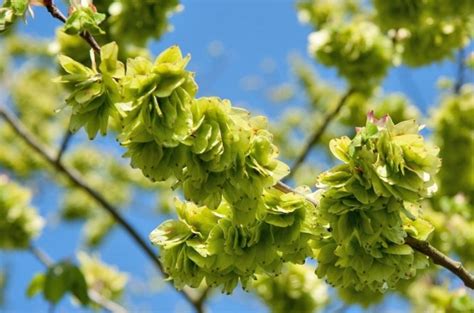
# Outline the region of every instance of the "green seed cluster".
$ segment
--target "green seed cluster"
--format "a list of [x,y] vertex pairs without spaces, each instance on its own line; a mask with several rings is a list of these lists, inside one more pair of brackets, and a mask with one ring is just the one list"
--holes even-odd
[[5,0],[0,8],[0,33],[6,31],[10,25],[14,23],[16,19],[22,17],[25,13],[28,7],[29,1],[27,0]]
[[301,194],[284,194],[280,191],[269,189],[263,194],[264,208],[260,214],[260,220],[246,226],[233,223],[233,211],[228,203],[223,201],[217,210],[211,210],[207,207],[199,206],[189,202],[176,202],[179,220],[169,220],[164,222],[150,234],[150,240],[162,249],[161,257],[166,271],[172,278],[176,287],[181,289],[185,286],[198,287],[204,280],[209,287],[222,286],[222,292],[231,293],[240,281],[244,289],[248,289],[252,279],[257,272],[273,276],[278,275],[284,263],[289,262],[301,264],[313,253],[310,243],[316,237],[319,227],[314,221],[314,207]]
[[236,212],[233,216],[235,223],[250,223],[255,220],[257,212],[263,208],[262,194],[264,188],[272,186],[289,172],[287,165],[277,160],[278,151],[272,142],[272,136],[266,129],[266,119],[262,117],[251,117],[247,111],[232,107],[229,101],[213,97],[196,99],[197,86],[194,80],[194,75],[185,69],[190,56],[183,57],[179,48],[174,46],[161,53],[154,63],[142,57],[127,60],[126,72],[122,63],[117,61],[118,49],[114,42],[101,48],[101,62],[98,70],[89,68],[65,56],[60,57],[61,65],[67,73],[58,80],[74,88],[66,103],[73,108],[70,125],[72,132],[84,126],[90,137],[94,137],[99,130],[105,135],[111,115],[123,125],[118,139],[127,150],[125,156],[130,157],[132,167],[140,169],[151,181],[163,181],[173,177],[177,179],[177,185],[182,186],[186,199],[213,209],[217,208],[224,197]]
[[64,55],[59,56],[59,61],[66,74],[57,79],[57,82],[64,83],[72,92],[66,100],[67,105],[72,107],[72,112],[69,129],[74,132],[83,127],[85,128],[90,139],[93,139],[100,130],[102,136],[106,134],[110,117],[118,114],[115,103],[120,101],[120,87],[118,80],[124,76],[124,67],[122,63],[117,61],[118,48],[115,43],[111,43],[102,47],[100,53],[101,59],[101,63],[99,68],[100,72],[95,68],[90,68],[83,65]]
[[328,235],[316,244],[320,249],[317,255],[318,267],[316,272],[319,277],[325,277],[331,285],[362,290],[366,287],[374,291],[382,291],[394,287],[399,280],[413,277],[418,269],[425,267],[428,263],[425,257],[413,251],[411,247],[403,243],[406,236],[410,235],[425,240],[432,230],[432,225],[418,217],[421,200],[431,195],[436,189],[434,177],[441,163],[437,157],[438,149],[427,144],[418,133],[419,127],[414,120],[399,123],[394,125],[388,116],[380,120],[377,120],[370,114],[366,126],[358,130],[357,134],[352,140],[346,137],[330,141],[331,152],[344,163],[318,176],[319,187],[323,188],[319,193],[321,217],[329,222]]
[[264,188],[271,186],[288,173],[288,167],[276,159],[278,152],[272,141],[271,135],[266,129],[266,121],[261,117],[250,118],[248,111],[232,107],[229,101],[216,98],[205,98],[195,99],[197,88],[191,72],[184,70],[190,57],[182,57],[179,47],[172,47],[161,54],[156,60],[154,64],[143,58],[129,59],[126,76],[123,81],[125,97],[132,100],[123,120],[123,129],[119,139],[127,149],[125,156],[130,157],[132,166],[139,169],[153,181],[163,181],[171,177],[178,178],[177,184],[182,186],[186,199],[213,209],[217,208],[224,197],[234,210],[240,213],[232,215],[237,223],[251,223],[255,218],[257,211],[263,207],[261,196]]
[[24,249],[28,247],[32,239],[39,234],[43,226],[43,220],[38,214],[35,209],[30,206],[31,193],[28,190],[8,180],[7,176],[0,176],[0,249]]
[[302,313],[310,313],[315,312],[328,303],[328,289],[326,284],[315,276],[312,267],[305,265],[286,264],[281,274],[277,277],[271,277],[264,275],[258,275],[253,284],[256,293],[270,309],[273,313],[299,312]]
[[386,75],[388,69],[391,65],[392,55],[392,44],[388,37],[384,36],[380,31],[378,26],[368,21],[363,21],[355,20],[351,22],[343,24],[331,24],[316,32],[312,33],[309,37],[309,50],[323,65],[336,67],[340,75],[346,78],[352,86],[359,87],[364,89],[379,83],[382,78]]
[[80,268],[84,275],[87,284],[89,288],[94,290],[106,299],[113,300],[117,300],[121,299],[123,293],[128,279],[128,275],[109,265],[100,260],[100,258],[96,256],[91,256],[83,252],[79,252],[77,256],[80,264]]
[[449,0],[436,0],[416,1],[396,0],[392,1],[374,0],[373,3],[377,13],[376,19],[381,28],[387,31],[395,31],[395,39],[399,42],[402,53],[403,63],[414,66],[420,66],[441,60],[452,55],[453,51],[467,43],[470,35],[472,36],[473,10],[472,1],[466,0],[458,0],[455,4]]
[[465,151],[474,151],[473,120],[474,122],[474,85],[470,85],[466,85],[460,90],[460,94],[445,97],[442,101],[440,109],[434,118],[435,128],[435,139],[441,149],[440,155],[443,160],[443,164],[440,170],[439,180],[440,184],[441,194],[453,196],[460,192],[464,193],[470,201],[474,201],[474,164],[472,157],[469,153],[452,153],[459,149],[465,149]]
[[174,12],[180,9],[179,0],[162,0],[158,1],[152,0],[139,1],[131,0],[116,0],[114,1],[108,0],[93,1],[99,11],[110,14],[103,26],[105,31],[111,38],[122,41],[125,44],[132,44],[140,46],[144,46],[149,38],[159,39],[170,27],[168,20],[169,16]]

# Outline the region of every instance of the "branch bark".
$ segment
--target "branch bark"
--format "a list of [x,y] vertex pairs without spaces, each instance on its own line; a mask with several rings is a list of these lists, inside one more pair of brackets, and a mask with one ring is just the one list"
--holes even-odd
[[[105,298],[93,289],[88,289],[88,295],[91,300],[103,308],[113,313],[124,313],[128,312],[127,310],[117,303]],[[53,266],[54,262],[44,251],[39,248],[35,246],[31,245],[29,250],[36,258],[36,259],[46,267]]]
[[[61,162],[57,162],[55,153],[38,141],[38,139],[11,113],[4,107],[0,105],[0,115],[11,127],[18,136],[50,165],[70,180],[72,184],[86,193],[98,203],[112,216],[117,223],[121,225],[128,234],[156,266],[163,275],[167,276],[161,263],[157,256],[152,249],[129,222],[119,213],[118,209],[108,202],[103,196],[84,181],[78,173]],[[197,313],[201,313],[205,311],[196,304],[196,303],[188,293],[184,291],[180,291],[186,301],[192,305]]]
[[453,87],[453,93],[459,95],[460,91],[464,83],[465,61],[465,52],[464,48],[460,48],[458,52],[457,61],[457,67],[458,65],[457,71],[457,75],[455,83]]
[[[53,0],[44,0],[43,3],[47,10],[51,15],[54,18],[59,20],[63,23],[65,23],[67,19],[67,18],[60,10],[55,4]],[[100,46],[92,35],[88,32],[82,32],[80,35],[91,47],[96,53],[100,53]]]
[[474,275],[468,272],[460,262],[453,260],[432,246],[426,241],[419,240],[415,238],[409,236],[405,239],[405,243],[407,244],[415,250],[429,257],[434,263],[443,267],[447,269],[460,278],[468,288],[474,289]]
[[[419,240],[415,238],[409,236],[405,239],[405,243],[411,247],[415,250],[429,257],[434,263],[443,267],[450,271],[455,275],[461,279],[468,288],[474,289],[474,275],[468,272],[461,263],[453,260],[432,246],[426,241]],[[305,195],[293,189],[289,186],[281,182],[279,182],[273,187],[285,193],[296,193],[302,195],[311,203],[316,206],[318,205],[316,201]]]
[[313,146],[318,143],[321,138],[332,120],[334,120],[342,108],[346,103],[348,99],[355,91],[354,89],[349,89],[340,99],[336,106],[330,111],[326,114],[321,125],[319,126],[309,138],[304,147],[301,154],[297,158],[291,168],[290,174],[284,179],[286,180],[290,178],[303,163],[309,154]]
[[67,130],[66,133],[63,138],[58,152],[57,154],[56,161],[57,163],[61,162],[61,160],[68,147],[73,134],[71,131]]

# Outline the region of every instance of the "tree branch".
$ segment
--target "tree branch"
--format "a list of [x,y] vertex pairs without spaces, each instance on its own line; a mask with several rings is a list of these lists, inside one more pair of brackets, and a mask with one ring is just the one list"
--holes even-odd
[[56,157],[56,161],[57,163],[61,162],[62,157],[66,151],[68,147],[73,134],[71,131],[67,130],[66,134],[64,136],[62,141],[58,152]]
[[[90,299],[97,304],[106,310],[115,313],[124,313],[128,312],[127,310],[117,303],[105,298],[96,291],[94,289],[88,288],[87,292]],[[53,266],[54,262],[44,251],[34,245],[30,245],[29,250],[37,259],[41,263],[46,267]]]
[[409,236],[405,239],[405,243],[407,244],[415,250],[429,257],[434,263],[443,267],[447,269],[460,278],[468,288],[474,289],[474,275],[468,272],[461,263],[453,260],[432,246],[426,241],[419,240],[415,238]]
[[[51,15],[53,17],[59,20],[63,23],[65,23],[67,19],[66,17],[54,3],[54,0],[44,0],[43,2],[47,10]],[[88,32],[83,32],[79,34],[92,48],[95,52],[99,53],[101,48],[100,47],[100,46],[92,35]]]
[[348,99],[355,91],[354,89],[349,89],[340,99],[336,106],[330,111],[326,114],[321,125],[319,126],[309,138],[303,149],[301,154],[299,155],[291,168],[290,174],[284,179],[286,180],[290,178],[303,163],[309,154],[313,146],[319,141],[329,125],[332,120],[335,119],[338,114],[342,108],[346,103]]
[[453,89],[454,94],[459,94],[462,86],[463,86],[464,82],[465,62],[465,51],[462,47],[458,52],[458,61],[457,59],[458,65],[457,72],[457,76]]
[[[409,236],[405,239],[405,243],[411,247],[415,250],[429,257],[434,263],[439,265],[447,269],[462,280],[467,287],[474,289],[474,276],[465,269],[461,263],[453,260],[432,246],[426,241],[419,240],[415,238]],[[279,182],[273,187],[285,193],[294,193],[302,195],[310,202],[316,206],[317,206],[317,202],[309,197],[293,189],[289,186],[281,182]]]
[[[78,188],[85,192],[104,208],[114,219],[117,223],[121,225],[124,229],[156,266],[165,277],[167,275],[159,259],[147,243],[124,217],[119,213],[118,209],[111,204],[99,193],[85,182],[80,175],[72,169],[66,166],[61,162],[57,162],[55,154],[49,150],[49,148],[40,143],[34,135],[26,129],[22,123],[5,108],[0,105],[0,115],[12,128],[17,135],[21,138],[39,155],[48,163],[60,173],[64,175]],[[202,308],[198,307],[190,295],[184,291],[179,291],[183,296],[195,309],[199,313],[203,312]]]

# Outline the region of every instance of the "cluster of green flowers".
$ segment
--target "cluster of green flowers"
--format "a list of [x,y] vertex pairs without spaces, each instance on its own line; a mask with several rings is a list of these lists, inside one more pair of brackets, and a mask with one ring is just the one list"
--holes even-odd
[[66,104],[74,109],[73,110],[70,121],[70,130],[74,132],[83,126],[86,130],[90,139],[93,139],[100,130],[101,134],[105,135],[108,129],[109,117],[118,114],[115,104],[121,100],[120,95],[120,87],[117,81],[124,76],[124,66],[121,62],[117,61],[118,49],[116,44],[112,43],[102,47],[100,52],[101,60],[99,69],[100,73],[95,67],[89,68],[64,55],[59,57],[59,61],[66,74],[57,79],[57,82],[63,83],[72,90],[69,96],[66,100]]
[[262,193],[264,188],[272,186],[288,173],[288,167],[276,159],[278,152],[272,141],[271,135],[266,129],[266,120],[262,117],[251,118],[247,111],[232,107],[229,101],[216,98],[195,98],[197,87],[192,73],[185,69],[190,57],[183,57],[178,47],[172,47],[163,52],[154,63],[142,57],[127,60],[126,74],[122,63],[117,60],[117,46],[113,43],[102,47],[99,70],[88,68],[65,56],[60,58],[61,65],[67,73],[58,80],[75,88],[66,101],[73,109],[70,126],[72,132],[84,126],[90,137],[94,137],[99,129],[105,135],[110,115],[123,123],[119,138],[120,142],[127,149],[126,156],[131,158],[132,167],[139,168],[151,181],[164,181],[171,177],[177,178],[177,184],[182,186],[186,199],[213,209],[217,208],[224,197],[237,213],[232,216],[237,223],[249,223],[253,221],[258,211],[263,209]]
[[435,227],[436,231],[430,241],[432,245],[444,252],[453,252],[466,267],[471,269],[474,265],[474,221],[473,217],[474,211],[474,203],[461,193],[453,197],[448,196],[436,197],[430,201],[433,207],[427,206],[424,211],[427,220]]
[[15,22],[17,18],[22,17],[28,9],[29,0],[5,0],[0,8],[0,32],[6,31],[9,26]]
[[50,46],[66,55],[74,55],[76,60],[83,64],[87,64],[89,47],[80,37],[66,34],[77,34],[83,31],[88,31],[94,35],[99,44],[115,41],[120,48],[119,60],[124,60],[129,57],[148,56],[146,46],[150,39],[158,39],[172,28],[168,22],[169,16],[183,9],[178,0],[163,0],[159,1],[151,0],[142,1],[126,0],[97,0],[93,1],[87,0],[72,4],[72,13],[69,17],[64,27],[58,29],[55,44]]
[[459,0],[454,6],[452,1],[446,0],[409,1],[399,0],[389,1],[379,0],[373,0],[377,15],[376,19],[381,28],[392,33],[395,39],[400,45],[402,52],[403,62],[409,65],[418,66],[441,60],[452,55],[454,50],[466,44],[470,35],[472,35],[472,23],[474,22],[472,14],[472,2],[468,0]]
[[373,291],[383,291],[396,285],[399,280],[413,277],[418,269],[425,268],[428,264],[426,257],[414,252],[412,248],[403,242],[407,235],[426,240],[433,227],[419,216],[420,201],[429,196],[437,189],[433,178],[440,165],[440,161],[437,157],[438,149],[427,144],[418,133],[419,127],[414,120],[402,122],[394,125],[388,115],[379,121],[370,113],[366,126],[358,130],[357,134],[352,140],[346,137],[332,140],[330,144],[331,152],[344,163],[318,176],[319,196],[321,218],[327,220],[330,226],[326,238],[316,243],[320,250],[317,254],[318,266],[316,273],[320,277],[325,277],[331,285],[358,290],[362,290],[367,287]]
[[167,220],[150,234],[151,241],[162,249],[161,258],[167,273],[171,276],[176,287],[181,289],[185,286],[198,287],[204,280],[209,287],[222,286],[223,292],[231,293],[240,281],[244,289],[251,287],[251,279],[258,273],[274,276],[279,274],[285,262],[302,264],[308,256],[312,255],[311,243],[323,230],[315,221],[315,207],[301,194],[286,194],[273,189],[267,189],[262,197],[265,206],[260,213],[259,219],[249,225],[235,224],[232,217],[234,213],[227,202],[223,201],[216,211],[204,206],[198,206],[189,202],[176,202],[179,220]]
[[140,46],[145,46],[149,38],[157,39],[170,29],[168,22],[168,17],[173,13],[180,10],[179,0],[164,0],[160,1],[150,0],[141,1],[127,0],[95,0],[94,4],[100,12],[108,13],[107,19],[103,26],[106,33],[112,39],[119,40],[124,43]]
[[91,0],[87,1],[81,0],[83,1],[74,0],[76,1],[71,1],[71,6],[69,10],[69,15],[64,26],[64,32],[68,34],[75,35],[79,34],[82,32],[88,32],[93,35],[103,34],[105,33],[99,26],[106,18],[105,14],[99,13],[96,9]]
[[80,268],[84,276],[89,289],[95,291],[106,299],[113,300],[119,300],[121,297],[125,288],[128,278],[126,274],[119,271],[115,268],[104,263],[97,257],[93,257],[81,251],[78,255],[78,259],[80,264]]
[[44,223],[42,218],[38,214],[34,208],[30,206],[31,193],[28,190],[12,182],[4,175],[0,175],[0,249],[23,249],[28,248],[31,240],[38,235],[42,228]]
[[258,275],[253,284],[256,293],[274,313],[298,312],[303,313],[311,313],[316,311],[328,303],[328,292],[327,287],[322,280],[318,279],[314,274],[313,269],[307,265],[302,265],[288,264],[284,266],[281,274],[277,277],[271,277],[264,275]]
[[439,282],[434,283],[429,277],[423,277],[423,278],[412,281],[403,293],[407,297],[411,304],[413,313],[440,312],[461,313],[474,311],[474,299],[466,288],[458,288],[449,284],[448,279],[441,283]]
[[340,75],[346,78],[352,86],[365,89],[379,83],[381,79],[385,76],[392,62],[392,42],[379,30],[378,26],[368,21],[353,20],[352,22],[341,24],[338,23],[325,26],[324,28],[309,35],[309,50],[311,54],[316,56],[323,65],[336,67]]
[[461,148],[467,151],[474,151],[474,137],[472,133],[472,126],[474,118],[474,85],[463,85],[459,95],[454,95],[446,96],[442,101],[440,109],[434,117],[435,131],[435,140],[442,150],[440,155],[443,160],[443,165],[440,170],[439,177],[440,188],[443,194],[454,196],[460,191],[472,201],[474,201],[474,162],[472,162],[472,156],[467,153],[452,153]]
[[299,20],[304,23],[310,23],[318,29],[328,24],[336,23],[340,23],[358,13],[359,9],[359,0],[320,0],[316,1],[312,0],[301,0],[297,2],[298,16]]

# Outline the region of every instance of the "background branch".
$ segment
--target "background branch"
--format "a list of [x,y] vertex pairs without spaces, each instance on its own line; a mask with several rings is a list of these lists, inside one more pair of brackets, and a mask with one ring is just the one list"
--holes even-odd
[[[113,218],[117,223],[121,225],[124,229],[142,250],[156,266],[164,276],[167,276],[159,259],[152,249],[127,220],[119,213],[118,209],[108,202],[103,196],[90,186],[72,169],[66,166],[61,162],[57,162],[55,154],[37,140],[35,136],[29,131],[25,127],[17,118],[4,107],[0,105],[0,115],[11,127],[17,135],[21,138],[39,155],[48,163],[60,173],[64,175],[78,188],[85,192],[104,208]],[[180,292],[187,301],[195,308],[196,312],[203,312],[202,308],[197,306],[195,302],[189,294],[182,290]]]
[[318,143],[324,133],[332,120],[334,120],[342,108],[346,103],[348,99],[355,91],[354,89],[349,89],[340,99],[336,106],[326,114],[321,125],[311,134],[303,149],[301,153],[297,158],[293,165],[292,165],[290,173],[285,179],[286,180],[290,179],[295,172],[303,163],[309,154],[313,146]]
[[458,68],[457,69],[457,75],[455,83],[453,89],[454,94],[459,94],[462,86],[463,86],[464,82],[465,62],[465,51],[462,47],[458,52],[457,61]]

